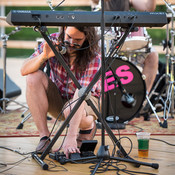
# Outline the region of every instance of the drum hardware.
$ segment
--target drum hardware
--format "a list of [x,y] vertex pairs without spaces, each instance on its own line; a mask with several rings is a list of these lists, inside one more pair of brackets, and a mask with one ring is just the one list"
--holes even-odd
[[[172,96],[172,91],[174,91],[174,88],[173,90],[171,89],[175,86],[173,86],[174,82],[173,81],[169,81],[169,84],[167,93],[167,97],[165,101],[164,110],[164,121],[166,128],[167,126],[167,121],[170,111],[171,108],[172,110],[171,106],[172,108],[172,102],[174,102],[174,99],[172,99],[173,94]],[[173,108],[174,110],[174,107]]]
[[128,61],[132,62],[135,66],[136,64],[136,66],[142,73],[143,67],[143,63],[145,59],[145,56],[149,53],[150,53],[151,48],[150,48],[144,47],[146,48],[143,48],[139,50],[125,52],[123,51],[119,52],[119,57],[126,57]]
[[[148,116],[152,113],[154,113],[158,121],[160,126],[164,128],[167,128],[167,117],[164,117],[164,121],[162,124],[157,113],[158,112],[165,110],[164,111],[168,110],[166,115],[168,115],[170,110],[168,106],[168,105],[172,104],[170,102],[170,96],[169,94],[166,98],[165,95],[165,91],[166,87],[162,88],[162,93],[159,94],[155,91],[157,87],[163,79],[167,78],[170,76],[163,75],[157,82],[156,86],[155,87],[148,96],[148,94],[146,94],[146,99],[144,104],[143,102],[143,106],[139,114],[144,116],[144,120],[149,120],[149,118]],[[132,48],[132,47],[135,43],[133,42],[139,42],[140,37],[134,36],[134,39],[130,36],[129,35],[123,44],[124,46],[127,41],[128,38],[129,43],[131,40],[131,42],[127,49],[127,47],[122,47],[119,53],[119,55],[114,55],[120,57],[122,57],[121,58],[126,60],[126,59],[135,64],[140,71],[141,71],[142,67],[139,66],[137,59],[138,56],[145,57],[144,54],[150,53],[152,42],[151,38],[146,33],[145,36],[147,35],[148,36],[143,39],[142,37],[142,41],[147,41],[147,43],[145,43],[144,47],[140,49]],[[117,41],[118,40],[114,38],[114,35],[110,37],[113,38],[110,44],[112,45],[116,43]],[[144,75],[143,74],[142,78],[145,79]],[[162,106],[165,106],[163,110],[162,108]],[[157,102],[161,101],[161,104]],[[117,118],[119,118],[117,114]],[[155,99],[151,98],[154,97]],[[134,63],[133,61],[134,59]]]
[[[134,73],[131,69],[130,67],[134,66],[132,65],[131,65],[125,61],[119,58],[113,58],[116,60],[112,62],[112,65],[116,65],[113,68],[110,64],[109,69],[106,73],[106,77],[105,90],[106,91],[105,96],[106,108],[105,115],[105,119],[111,129],[125,129],[125,124],[135,116],[136,114],[129,114],[127,112],[131,111],[137,113],[137,107],[139,107],[139,103],[138,96],[130,91],[131,90],[128,91],[127,87],[125,87],[126,82],[125,82],[124,82],[121,74],[123,73],[123,76],[127,77],[127,71],[123,68],[128,66],[128,68],[131,72],[129,73]],[[125,108],[125,113],[128,118],[123,118],[124,116],[121,110],[120,111],[121,106]],[[131,80],[132,84],[136,82]],[[132,76],[134,77],[136,75],[135,74]],[[118,74],[120,75],[118,77],[117,73]],[[131,83],[129,82],[127,82],[127,83]],[[139,96],[142,97],[142,95]],[[121,72],[118,71],[120,70]],[[112,77],[112,82],[111,80]]]
[[[174,77],[174,66],[175,62],[174,47],[174,42],[175,30],[174,26],[175,12],[175,5],[172,5],[168,3],[164,0],[165,3],[167,8],[167,15],[171,20],[171,29],[170,31],[169,27],[167,23],[167,29],[166,27],[167,33],[167,37],[166,44],[167,42],[165,49],[166,47],[166,74],[168,75],[166,81],[167,86],[168,85],[166,90],[167,98],[164,106],[164,118],[165,122],[168,118],[170,112],[171,113],[171,117],[173,117],[174,111],[174,82],[175,84]],[[169,53],[169,52],[169,47],[171,51],[171,53]],[[165,110],[167,110],[167,114],[165,111]],[[171,35],[171,39],[170,37]]]
[[52,1],[53,0],[47,0],[45,1],[49,4],[48,5],[52,11],[56,11],[54,10],[61,5],[65,0],[63,0],[54,7],[53,8]]
[[[32,115],[29,110],[29,108],[26,108],[26,109],[21,115],[22,120],[18,125],[16,128],[17,129],[23,129],[24,124]],[[48,116],[47,115],[47,120],[52,120],[52,118]]]
[[[140,115],[144,116],[144,120],[149,120],[149,115],[150,117],[151,113],[154,113],[158,121],[160,126],[164,128],[167,128],[167,125],[165,121],[162,123],[159,118],[157,114],[157,112],[163,111],[164,109],[164,107],[163,107],[165,103],[166,96],[165,94],[167,85],[164,82],[162,87],[162,81],[166,82],[165,81],[167,75],[165,74],[164,73],[161,77],[157,77],[155,83],[156,81],[156,83],[153,88],[149,94],[147,93],[146,97],[146,101],[143,103],[143,107],[141,111],[140,110]],[[161,86],[161,88],[160,92],[157,91],[158,86]]]
[[[175,5],[168,4],[165,0],[163,1],[165,2],[167,9],[167,13],[168,11],[167,17],[171,19],[171,29],[170,31],[169,26],[167,23],[166,33],[167,37],[166,40],[162,41],[163,49],[163,50],[166,49],[166,67],[165,74],[162,75],[157,83],[157,86],[153,88],[152,92],[150,94],[148,99],[152,99],[151,101],[149,100],[153,105],[151,108],[155,115],[157,118],[157,116],[156,112],[160,112],[159,111],[155,111],[156,108],[153,106],[157,106],[156,105],[159,101],[163,107],[163,110],[161,109],[163,112],[163,117],[164,121],[163,124],[160,124],[161,127],[166,128],[168,127],[167,118],[171,115],[172,118],[174,118],[173,113],[174,115],[174,82],[175,84],[174,77],[174,65],[175,61],[174,52],[174,39],[175,33],[174,26],[175,10],[174,12],[175,6]],[[165,85],[164,85],[159,93],[156,92],[156,88],[160,83],[162,80],[163,78],[165,81]],[[171,36],[171,39],[169,39],[169,32]],[[149,115],[150,111],[149,112],[145,115]],[[169,53],[169,48],[171,51],[171,53]]]
[[0,98],[0,102],[2,102],[2,109],[0,106],[0,110],[2,113],[6,113],[6,107],[7,103],[12,102],[17,103],[15,104],[22,106],[20,107],[28,108],[25,105],[21,104],[18,102],[14,100],[12,100],[8,98],[6,98],[6,94],[7,86],[6,88],[7,83],[6,81],[7,77],[6,70],[6,57],[7,45],[8,37],[9,39],[10,35],[15,34],[15,33],[20,31],[22,29],[19,27],[17,27],[8,34],[3,34],[2,33],[1,38],[3,42],[3,94],[1,100]]
[[[170,107],[172,103],[173,98],[172,100],[171,94],[172,90],[173,82],[170,81],[170,75],[164,74],[154,80],[156,83],[153,87],[149,95],[147,93],[146,97],[146,101],[143,104],[143,106],[140,112],[140,115],[144,116],[144,120],[148,120],[150,119],[149,117],[153,112],[158,121],[160,126],[164,128],[168,128],[167,120],[170,112]],[[164,120],[162,124],[157,114],[159,112],[160,112],[163,111],[163,118]],[[158,90],[158,87],[161,86],[161,90]],[[168,83],[165,82],[169,79]],[[168,92],[167,90],[168,87]]]
[[[144,48],[151,48],[152,44],[152,41],[145,28],[141,27],[134,27],[131,31],[130,33],[123,44],[120,50],[120,51],[125,53],[138,51],[139,52],[145,51],[144,50]],[[109,51],[110,46],[114,43],[118,43],[117,42],[121,37],[123,33],[126,29],[124,28],[119,27],[117,28],[111,27],[111,30],[108,30],[106,34],[105,35],[106,49],[106,53],[110,52]]]
[[[127,60],[124,60],[119,57],[117,57],[112,63],[111,68],[110,70],[106,72],[105,94],[105,99],[106,97],[105,103],[107,107],[105,113],[107,117],[106,120],[110,123],[112,119],[114,121],[117,123],[126,123],[135,117],[138,113],[142,106],[142,104],[145,99],[145,95],[146,89],[144,80],[143,80],[141,72],[138,70],[136,66]],[[125,96],[125,92],[130,95],[129,96]],[[117,81],[115,77],[116,76],[118,77]]]
[[[165,98],[162,98],[166,86],[162,87],[162,91],[158,94],[156,94],[156,89],[162,80],[165,79],[166,75],[161,76],[161,77],[157,82],[154,88],[149,95],[143,93],[146,92],[146,87],[141,87],[146,85],[144,81],[146,77],[142,75],[139,69],[124,57],[122,60],[119,56],[114,63],[113,61],[113,67],[111,67],[115,70],[122,65],[126,65],[130,67],[130,71],[132,72],[134,76],[138,78],[135,82],[130,83],[128,88],[124,83],[123,87],[134,97],[135,102],[133,106],[132,107],[124,104],[122,100],[123,96],[121,95],[121,91],[122,90],[118,89],[119,90],[113,89],[106,93],[105,98],[106,96],[106,104],[107,108],[106,115],[106,120],[111,128],[112,129],[124,129],[124,127],[123,126],[119,127],[121,125],[117,125],[118,124],[124,123],[125,125],[129,121],[135,117],[139,115],[144,115],[144,118],[147,118],[146,114],[154,113],[158,121],[160,126],[164,128],[167,128],[167,122],[165,121],[162,123],[159,118],[157,114],[157,108],[153,106],[159,103],[157,102],[161,100],[164,105],[165,103]],[[153,100],[151,98],[155,93],[157,97]],[[110,86],[116,82],[110,82]],[[146,101],[144,105],[143,103],[146,97]],[[142,106],[144,106],[143,110],[141,111]],[[111,73],[109,76],[111,79]],[[139,101],[139,98],[143,100]],[[115,123],[116,125],[115,127],[114,128]],[[116,115],[111,115],[114,114]]]
[[113,30],[112,32],[110,31],[106,33],[105,36],[105,49],[106,57],[112,43],[117,41],[117,37],[115,32]]

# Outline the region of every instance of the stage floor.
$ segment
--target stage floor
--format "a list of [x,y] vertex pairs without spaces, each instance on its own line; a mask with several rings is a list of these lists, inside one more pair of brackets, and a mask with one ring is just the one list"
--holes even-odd
[[[82,163],[78,164],[69,163],[62,165],[58,162],[51,159],[47,156],[44,160],[44,162],[49,164],[49,170],[42,170],[41,166],[33,159],[31,157],[29,153],[28,158],[20,162],[19,161],[28,156],[22,156],[14,152],[8,151],[10,150],[0,149],[0,163],[1,161],[0,170],[0,174],[23,175],[23,174],[28,175],[46,175],[50,174],[54,175],[58,174],[67,175],[80,175],[91,174],[89,167],[95,164],[85,164]],[[151,138],[156,139],[161,139],[162,141],[150,140],[150,144],[149,157],[147,158],[138,158],[137,147],[137,141],[136,136],[132,135],[128,136],[131,140],[133,145],[133,148],[130,154],[130,157],[136,160],[144,162],[153,163],[159,163],[159,169],[154,169],[148,166],[142,165],[138,168],[134,167],[134,164],[128,163],[121,161],[117,164],[113,163],[114,166],[121,169],[126,166],[127,170],[140,172],[139,175],[142,172],[151,173],[159,175],[174,175],[175,167],[174,156],[175,158],[175,151],[174,146],[171,146],[166,143],[162,142],[165,141],[175,145],[175,136],[151,136]],[[0,139],[0,146],[9,148],[13,150],[17,150],[22,153],[26,153],[29,152],[34,151],[39,139],[40,138],[34,137],[5,137]],[[131,147],[131,142],[127,139],[123,137],[121,144],[127,153]],[[105,138],[105,145],[109,145],[109,150],[111,154],[114,147],[109,137],[107,135]],[[117,174],[116,168],[109,166],[107,171],[101,173],[107,175]],[[98,142],[95,152],[95,155],[101,145],[101,136],[96,136],[95,138]],[[61,144],[63,137],[60,137],[54,145],[52,149],[55,149]],[[10,165],[4,166],[1,164],[12,164],[16,162],[19,162],[14,165]],[[119,171],[120,174],[126,174],[125,172]],[[109,169],[115,169],[112,171]]]

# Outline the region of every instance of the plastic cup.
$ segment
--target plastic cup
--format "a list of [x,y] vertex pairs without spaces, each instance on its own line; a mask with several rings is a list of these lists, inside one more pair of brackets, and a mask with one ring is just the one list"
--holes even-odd
[[138,132],[137,134],[136,132],[138,143],[138,157],[145,158],[149,157],[148,156],[149,150],[149,145],[150,133],[146,132]]

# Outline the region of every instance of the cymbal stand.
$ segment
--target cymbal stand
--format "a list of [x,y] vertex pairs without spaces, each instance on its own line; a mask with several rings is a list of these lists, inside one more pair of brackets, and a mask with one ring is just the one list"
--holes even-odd
[[8,34],[3,34],[2,33],[1,38],[3,42],[3,98],[0,99],[1,102],[2,100],[2,108],[3,106],[2,110],[0,107],[0,111],[3,113],[6,113],[6,103],[10,101],[12,101],[19,105],[21,105],[21,106],[26,108],[27,107],[13,100],[11,100],[7,98],[6,97],[6,57],[7,45],[7,41],[10,36],[10,35],[15,34],[15,33],[20,31],[21,29],[18,27],[16,27],[15,30],[12,31]]
[[[83,91],[84,92],[71,111],[69,115],[63,123],[49,144],[46,149],[41,155],[40,158],[36,153],[32,153],[32,156],[36,161],[42,168],[42,169],[46,170],[48,169],[48,165],[43,161],[49,152],[52,147],[59,137],[65,128],[69,123],[71,119],[83,101],[85,100],[90,107],[91,105],[91,107],[97,116],[99,120],[102,124],[102,144],[98,152],[97,157],[95,157],[99,162],[94,170],[92,174],[94,174],[100,165],[100,164],[103,160],[110,159],[123,161],[132,163],[138,166],[142,165],[149,166],[155,168],[156,170],[159,166],[159,165],[155,163],[149,163],[137,161],[128,156],[124,149],[106,122],[103,118],[102,115],[104,115],[103,112],[99,113],[99,112],[94,105],[92,101],[88,98],[86,98],[94,85],[100,78],[102,73],[102,68],[104,63],[103,63],[101,68],[98,70],[93,79],[90,83]],[[57,58],[60,63],[65,69],[69,75],[69,76],[73,81],[78,89],[82,88],[78,81],[75,77],[74,75],[69,68],[67,64],[64,60],[62,56],[55,48],[50,40],[46,34],[47,29],[43,26],[38,26],[40,27],[36,27],[50,47],[54,53],[56,58]],[[105,140],[104,139],[105,135],[104,128],[110,137],[119,149],[121,153],[125,158],[122,158],[110,157],[108,148],[105,144]],[[120,48],[121,45],[124,41],[128,35],[132,27],[132,24],[126,31],[121,40],[117,44],[117,48]],[[108,57],[107,60],[110,61],[111,57]],[[102,101],[102,105],[105,105]],[[93,157],[89,157],[90,160]],[[116,51],[116,48],[113,49]],[[105,73],[104,71],[103,69],[103,73]],[[104,79],[103,75],[102,78]]]
[[171,13],[167,14],[171,16],[171,29],[170,31],[167,23],[167,42],[168,44],[169,42],[169,31],[171,36],[171,41],[170,48],[171,52],[169,55],[169,45],[167,44],[166,51],[166,74],[170,76],[168,77],[167,75],[166,84],[169,84],[166,90],[167,97],[164,104],[164,120],[165,124],[167,124],[167,120],[169,115],[169,113],[171,113],[171,117],[173,117],[174,111],[174,82],[175,84],[174,77],[174,66],[175,62],[174,49],[174,40],[175,32],[174,25],[175,11],[172,9],[175,9],[175,6],[173,6],[169,4],[164,0],[165,4],[166,2],[167,11]]
[[[169,115],[169,113],[171,113],[171,117],[173,117],[174,111],[174,82],[175,84],[174,77],[174,66],[175,62],[174,51],[174,35],[175,37],[174,23],[175,13],[172,7],[164,0],[164,3],[165,1],[167,7],[171,13],[171,21],[172,27],[171,25],[171,30],[170,32],[169,30],[169,24],[167,24],[166,35],[167,35],[166,48],[166,72],[160,77],[155,86],[149,94],[146,94],[146,97],[147,103],[145,106],[145,111],[143,114],[143,115],[150,112],[153,112],[158,121],[160,126],[164,128],[167,128],[168,126],[167,120]],[[156,109],[154,106],[159,100],[163,103],[164,109],[164,113],[163,115],[164,121],[163,124],[160,120],[156,111]],[[165,85],[164,88],[163,86],[158,96],[157,93],[155,91],[158,86],[163,79],[165,79]],[[154,101],[153,104],[150,100],[153,95],[155,95],[157,96]],[[170,33],[171,35],[171,46],[170,47],[169,41],[169,31]],[[171,54],[169,54],[169,46],[171,50]],[[151,107],[149,108],[148,109],[148,104]],[[166,94],[166,99],[165,97]]]
[[174,47],[174,40],[175,34],[174,21],[175,17],[175,13],[174,9],[172,14],[171,21],[171,25],[172,23],[170,34],[171,32],[171,58],[170,56],[171,62],[171,70],[170,74],[172,86],[171,93],[172,93],[171,98],[171,114],[173,117],[174,111],[174,81],[175,83],[174,78],[174,66],[175,62]]

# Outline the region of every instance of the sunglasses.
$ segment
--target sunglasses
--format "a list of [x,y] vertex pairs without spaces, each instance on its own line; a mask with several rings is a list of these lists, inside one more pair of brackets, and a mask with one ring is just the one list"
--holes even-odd
[[76,43],[72,43],[72,44],[68,41],[64,41],[64,44],[68,46],[73,45],[73,47],[77,48],[81,47],[81,45]]
[[[66,40],[66,41],[64,41],[64,44],[61,44],[62,46],[65,45],[65,46],[69,47],[70,45],[73,45],[73,48],[77,49],[80,48],[81,46],[80,44],[77,44],[77,43],[72,43],[72,44],[69,41]],[[58,39],[56,37],[52,37],[51,35],[50,39],[52,41],[52,43],[54,43],[55,46],[57,46]],[[60,45],[60,44],[59,45]]]

